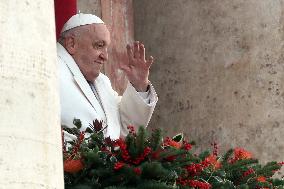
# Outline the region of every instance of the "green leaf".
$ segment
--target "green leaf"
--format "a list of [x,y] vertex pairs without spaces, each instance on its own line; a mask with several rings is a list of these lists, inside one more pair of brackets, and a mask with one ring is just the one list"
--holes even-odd
[[139,128],[136,139],[136,146],[138,153],[139,154],[143,153],[144,149],[146,145],[147,136],[146,131],[144,127],[139,127]]
[[81,123],[80,119],[78,119],[74,118],[73,123],[77,128],[78,129],[80,129],[82,127],[82,123]]
[[223,183],[225,181],[223,179],[217,176],[212,176],[212,179],[216,179],[214,180],[219,183]]
[[154,151],[155,151],[159,148],[161,148],[162,140],[162,130],[160,129],[155,129],[152,133],[150,140],[149,139],[150,144],[149,144]]
[[173,137],[172,136],[172,140],[174,140],[176,142],[181,142],[183,139],[183,133],[180,133],[178,134]]
[[85,131],[87,133],[93,133],[93,130],[89,127],[87,127]]
[[199,156],[200,159],[203,160],[210,155],[210,153],[207,149],[206,151],[202,152]]
[[118,161],[116,157],[115,156],[111,156],[110,158],[110,162],[114,163]]

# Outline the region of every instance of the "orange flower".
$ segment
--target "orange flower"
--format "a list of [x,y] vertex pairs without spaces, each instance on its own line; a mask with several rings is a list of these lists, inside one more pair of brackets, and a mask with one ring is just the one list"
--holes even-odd
[[213,166],[214,169],[219,169],[221,167],[221,163],[217,160],[217,156],[210,154],[212,155],[210,155],[207,157],[205,159],[206,162]]
[[242,148],[235,148],[234,150],[234,154],[235,158],[234,158],[235,160],[246,159],[250,159],[252,158],[252,154],[248,151],[247,151]]
[[181,148],[181,143],[179,142],[173,141],[175,140],[170,140],[168,144],[173,147],[177,148],[177,149]]
[[83,163],[81,159],[77,159],[77,160],[72,159],[70,160],[65,160],[64,163],[64,171],[70,173],[75,173],[83,169],[84,167]]
[[266,182],[266,178],[263,176],[259,176],[258,178],[257,176],[257,181],[260,182]]
[[181,142],[177,142],[170,138],[166,138],[165,143],[164,141],[164,146],[169,146],[179,149],[181,148],[182,144]]

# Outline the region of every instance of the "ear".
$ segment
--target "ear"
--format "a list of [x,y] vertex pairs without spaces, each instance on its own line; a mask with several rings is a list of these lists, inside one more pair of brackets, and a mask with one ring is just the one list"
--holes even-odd
[[72,55],[75,53],[76,49],[75,46],[76,48],[75,42],[75,38],[72,36],[68,36],[67,38],[66,36],[64,43],[65,43],[65,47],[69,54]]

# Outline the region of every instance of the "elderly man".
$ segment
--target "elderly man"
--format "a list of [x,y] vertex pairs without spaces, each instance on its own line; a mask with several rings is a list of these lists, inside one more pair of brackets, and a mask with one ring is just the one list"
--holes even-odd
[[[127,45],[128,62],[124,62],[120,68],[124,71],[128,78],[129,82],[123,96],[118,96],[116,92],[112,89],[110,81],[105,75],[101,73],[101,69],[108,59],[108,54],[107,49],[110,43],[110,34],[104,22],[98,17],[94,15],[80,13],[71,17],[64,25],[60,36],[59,43],[57,43],[58,59],[60,67],[61,124],[70,127],[74,127],[73,122],[74,117],[80,119],[83,125],[82,130],[86,129],[95,119],[103,121],[103,126],[107,128],[104,131],[105,137],[109,136],[113,139],[116,139],[127,134],[127,126],[132,125],[136,127],[143,126],[147,126],[152,114],[157,101],[157,96],[155,91],[148,79],[150,66],[153,62],[153,58],[145,59],[145,49],[143,44],[139,42],[134,42],[133,46]],[[69,137],[66,132],[65,137]]]

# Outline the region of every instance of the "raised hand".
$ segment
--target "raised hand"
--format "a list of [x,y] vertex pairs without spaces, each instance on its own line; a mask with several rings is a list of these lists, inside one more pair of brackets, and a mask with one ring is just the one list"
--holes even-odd
[[133,42],[133,46],[127,45],[127,48],[128,62],[127,62],[120,64],[120,69],[124,71],[125,72],[127,76],[129,81],[131,82],[133,86],[137,91],[142,92],[146,91],[149,84],[149,80],[148,79],[150,66],[152,65],[154,59],[151,55],[146,61],[145,56],[145,48],[143,44],[138,41]]

